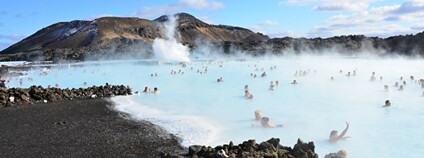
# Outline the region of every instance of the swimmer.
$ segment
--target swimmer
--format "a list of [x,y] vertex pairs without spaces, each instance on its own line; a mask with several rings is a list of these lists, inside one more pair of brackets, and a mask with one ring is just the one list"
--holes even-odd
[[144,93],[149,93],[150,91],[148,87],[146,86],[143,92]]
[[391,106],[391,104],[390,100],[386,100],[385,103],[386,104],[382,107],[386,107]]
[[255,110],[254,115],[255,113],[255,119],[256,121],[260,121],[262,117],[262,111],[258,109],[259,110]]
[[346,127],[340,135],[338,135],[338,131],[336,130],[332,130],[329,137],[329,142],[331,143],[335,143],[340,140],[343,139],[350,138],[349,136],[345,136],[347,132],[347,131],[349,128],[349,124],[350,123],[346,122]]
[[298,84],[296,80],[292,80],[294,81],[290,84]]
[[345,75],[347,76],[351,76],[351,73],[349,72]]
[[245,85],[244,88],[246,90],[248,90],[248,85]]
[[403,81],[403,85],[406,85],[407,84],[406,81]]
[[333,75],[330,79],[333,80],[334,80],[334,79]]
[[274,85],[272,83],[269,88],[269,90],[273,91],[274,89]]
[[244,98],[245,97],[247,99],[252,99],[253,97],[253,95],[248,91],[250,90],[245,90]]
[[388,85],[384,85],[384,88],[387,92],[389,87],[388,86]]
[[404,89],[403,85],[400,85],[398,90],[403,90]]
[[157,87],[154,87],[153,93],[155,94],[159,94],[160,92]]
[[375,76],[371,76],[370,81],[375,81],[376,80]]
[[223,78],[221,77],[217,79],[217,82],[223,82]]
[[262,117],[261,119],[261,123],[262,127],[268,128],[283,127],[282,123],[281,125],[275,125],[269,122],[269,118],[267,117]]
[[275,81],[277,88],[279,85],[279,81],[277,81],[279,80]]
[[397,82],[396,81],[394,87],[399,87],[399,83]]

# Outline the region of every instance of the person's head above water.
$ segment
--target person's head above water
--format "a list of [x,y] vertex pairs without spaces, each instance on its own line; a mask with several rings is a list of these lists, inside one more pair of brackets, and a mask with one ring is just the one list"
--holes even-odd
[[340,135],[339,135],[337,130],[333,130],[330,132],[329,141],[332,143],[334,143],[342,139],[350,138],[347,136],[345,136],[347,132],[347,131],[349,128],[349,124],[350,123],[346,122],[346,127]]
[[384,107],[391,106],[391,104],[390,100],[386,100],[385,103]]
[[255,119],[259,121],[262,117],[262,111],[258,109],[259,110],[255,110],[254,114],[255,112]]
[[338,136],[338,131],[336,130],[332,130],[330,133],[330,138],[333,137]]
[[267,117],[262,117],[261,120],[261,125],[264,127],[268,127],[269,125],[269,118]]

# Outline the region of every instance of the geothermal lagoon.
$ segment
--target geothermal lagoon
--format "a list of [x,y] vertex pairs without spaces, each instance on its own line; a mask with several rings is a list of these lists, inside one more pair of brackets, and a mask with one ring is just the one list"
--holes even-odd
[[[347,151],[349,157],[421,157],[424,153],[423,133],[424,105],[423,89],[417,81],[424,78],[424,61],[398,58],[350,57],[340,56],[304,56],[256,58],[218,58],[192,59],[183,66],[181,63],[156,60],[144,60],[89,62],[71,64],[47,65],[51,68],[36,67],[24,72],[24,76],[5,78],[11,81],[6,86],[13,87],[28,87],[32,85],[53,86],[57,85],[61,88],[77,88],[108,83],[129,85],[138,93],[131,96],[121,96],[111,98],[116,104],[115,110],[129,113],[132,119],[147,120],[162,127],[182,139],[182,145],[187,146],[196,144],[213,146],[227,144],[231,141],[237,144],[249,139],[254,139],[258,142],[265,141],[272,137],[280,138],[281,144],[291,146],[300,138],[304,141],[314,141],[317,153],[322,157],[327,154],[341,150]],[[328,143],[329,134],[331,130],[343,131],[346,122],[350,122],[350,128],[347,133],[351,138],[334,143]],[[273,124],[283,124],[284,128],[262,128],[253,113],[258,109],[262,110],[263,116],[269,117]],[[142,92],[146,86],[152,90],[156,86],[161,93],[157,94]],[[244,88],[245,84],[254,97],[250,99],[244,98]],[[279,85],[270,90],[270,81],[278,81]],[[391,107],[383,107],[385,100],[391,100]],[[404,87],[403,91],[394,86],[396,82]],[[299,84],[291,84],[295,79]],[[384,85],[388,85],[388,90],[384,90]],[[260,77],[265,71],[266,77]],[[371,79],[374,71],[375,80]],[[221,77],[223,82],[217,82]]]

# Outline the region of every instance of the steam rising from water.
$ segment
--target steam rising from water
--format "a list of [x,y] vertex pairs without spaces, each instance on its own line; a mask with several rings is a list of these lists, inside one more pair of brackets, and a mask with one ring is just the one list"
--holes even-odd
[[188,62],[190,61],[189,56],[189,49],[185,46],[178,42],[175,37],[175,33],[176,23],[177,17],[172,16],[168,16],[168,21],[165,23],[164,28],[165,26],[165,31],[166,39],[164,39],[156,38],[153,43],[153,49],[154,55],[156,59],[164,61],[179,62]]
[[[99,85],[106,83],[130,85],[134,91],[142,91],[146,85],[150,88],[158,87],[161,93],[157,95],[149,93],[141,93],[137,95],[113,98],[117,109],[130,114],[135,119],[148,120],[183,139],[182,145],[202,144],[214,146],[232,141],[236,144],[248,139],[256,139],[258,143],[273,137],[281,138],[283,145],[293,145],[299,137],[305,141],[314,141],[317,153],[321,156],[342,149],[347,151],[350,157],[419,157],[424,154],[423,134],[424,126],[421,122],[424,118],[423,89],[417,80],[424,79],[423,60],[409,60],[396,58],[346,57],[332,55],[318,56],[287,56],[279,58],[270,56],[262,58],[247,58],[243,56],[234,56],[231,61],[225,56],[213,56],[216,60],[194,60],[185,67],[179,64],[169,64],[159,65],[150,61],[127,61],[89,62],[65,65],[57,65],[51,69],[33,69],[25,76],[5,78],[11,81],[7,86],[16,87],[28,87],[32,85],[41,85],[45,87],[58,83],[62,88],[72,88]],[[333,144],[327,142],[330,130],[343,130],[345,120],[352,124],[347,134],[352,138]],[[253,112],[258,109],[262,110],[264,115],[270,118],[271,122],[277,124],[284,124],[286,128],[277,128],[271,129],[261,128],[259,123],[254,120]],[[243,97],[244,86],[246,84],[255,98],[247,100]],[[206,57],[213,54],[213,46],[212,49],[204,48],[196,50],[204,53]],[[281,84],[273,90],[269,90],[271,80]],[[383,108],[384,100],[390,100],[393,106]],[[394,86],[396,82],[404,86],[403,91]],[[376,81],[370,80],[375,71]],[[295,78],[299,84],[290,84]],[[224,82],[216,82],[221,76]],[[23,85],[19,84],[19,79],[23,79]],[[266,77],[259,76],[266,71]],[[384,85],[388,85],[388,90],[383,89]],[[49,75],[42,75],[45,71]],[[414,80],[409,77],[414,76]]]

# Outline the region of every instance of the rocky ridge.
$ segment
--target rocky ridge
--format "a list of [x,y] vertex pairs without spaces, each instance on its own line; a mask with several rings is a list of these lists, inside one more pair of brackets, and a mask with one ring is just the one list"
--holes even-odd
[[[79,20],[68,22],[60,22],[49,26],[38,31],[32,35],[13,45],[5,49],[0,52],[0,60],[5,61],[11,61],[22,60],[26,61],[53,60],[95,60],[101,58],[116,58],[128,56],[143,59],[152,57],[152,44],[155,38],[165,38],[164,31],[164,23],[168,21],[168,16],[162,16],[156,19],[150,20],[137,18],[121,17],[103,17],[91,21]],[[267,36],[244,28],[224,25],[213,25],[204,22],[187,13],[179,13],[176,27],[178,41],[191,49],[191,53],[197,53],[195,50],[206,45],[214,47],[217,53],[225,53],[230,54],[236,51],[240,51],[252,55],[261,55],[270,52],[277,54],[283,54],[291,52],[298,54],[301,53],[321,53],[330,51],[348,54],[353,54],[366,51],[376,52],[380,55],[394,54],[407,55],[424,55],[424,32],[413,35],[393,36],[388,38],[368,37],[361,35],[338,36],[327,38],[293,38],[289,37],[277,38],[270,38]]]

